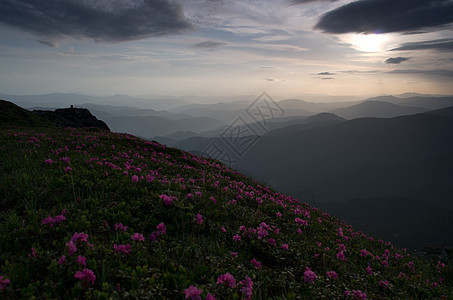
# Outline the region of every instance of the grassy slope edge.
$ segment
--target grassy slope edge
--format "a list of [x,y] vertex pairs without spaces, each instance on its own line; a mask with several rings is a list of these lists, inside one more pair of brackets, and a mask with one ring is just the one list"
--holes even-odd
[[0,296],[7,299],[26,298],[140,298],[199,299],[214,296],[218,299],[325,298],[330,299],[361,298],[431,298],[452,297],[453,269],[451,265],[427,261],[410,255],[386,242],[374,240],[341,221],[292,197],[280,194],[230,169],[217,161],[203,158],[129,135],[87,130],[41,128],[37,129],[0,129],[0,289]]

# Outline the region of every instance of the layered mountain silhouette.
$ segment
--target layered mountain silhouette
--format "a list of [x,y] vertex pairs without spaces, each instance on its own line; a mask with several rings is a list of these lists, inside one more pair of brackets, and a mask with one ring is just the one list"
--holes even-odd
[[[277,102],[285,113],[283,117],[267,120],[265,131],[253,130],[248,135],[256,135],[255,141],[240,157],[236,154],[233,166],[241,171],[275,187],[282,192],[289,193],[309,203],[323,208],[331,213],[347,220],[360,229],[404,247],[421,248],[426,245],[453,246],[453,184],[453,141],[451,134],[453,127],[453,97],[443,97],[432,95],[407,94],[399,96],[380,96],[359,101],[323,103],[315,103],[297,99],[288,99]],[[77,101],[107,123],[113,131],[130,133],[201,155],[211,143],[224,143],[223,134],[236,118],[246,116],[245,112],[253,100],[216,103],[195,103],[178,99],[166,105],[159,100],[154,108],[151,100],[145,109],[126,106],[115,106],[117,98],[112,97],[110,104],[96,102],[89,104],[83,97]],[[255,120],[243,118],[251,128],[261,127]],[[33,102],[24,96],[20,101]],[[42,102],[36,101],[33,106],[39,106]],[[75,95],[68,98],[74,100]]]

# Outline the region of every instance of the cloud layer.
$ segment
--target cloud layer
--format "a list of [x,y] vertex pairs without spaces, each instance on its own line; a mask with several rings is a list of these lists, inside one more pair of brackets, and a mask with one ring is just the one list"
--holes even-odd
[[68,37],[79,39],[93,39],[99,42],[115,43],[141,39],[156,36],[179,33],[190,28],[191,24],[186,21],[180,5],[169,0],[134,0],[126,2],[113,0],[93,1],[71,0],[38,1],[33,0],[1,0],[0,5],[0,22],[36,35],[41,42],[48,44],[54,44]]
[[441,51],[452,52],[453,50],[453,39],[442,39],[440,40],[427,41],[419,42],[412,42],[401,44],[403,45],[397,48],[393,49],[391,50],[393,51],[398,51],[419,50],[432,50]]
[[385,60],[385,63],[390,64],[399,64],[403,62],[407,61],[411,58],[403,57],[396,57],[394,58],[387,58],[389,59]]
[[444,28],[449,24],[453,23],[453,1],[445,0],[359,0],[342,6],[327,13],[321,17],[315,28],[323,31],[327,33],[363,33],[367,34],[376,33],[388,33],[395,32],[412,33],[420,31],[434,31]]

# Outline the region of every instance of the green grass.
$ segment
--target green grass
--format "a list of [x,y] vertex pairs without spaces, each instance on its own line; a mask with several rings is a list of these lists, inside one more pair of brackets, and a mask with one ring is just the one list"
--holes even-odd
[[24,109],[8,101],[2,100],[0,98],[0,128],[5,127],[29,126],[36,127],[47,127],[49,128],[54,126],[50,122],[42,117]]
[[[296,299],[300,298],[353,299],[352,290],[360,290],[372,299],[434,299],[453,297],[453,266],[437,267],[437,261],[429,261],[409,255],[405,251],[356,231],[349,225],[289,196],[281,194],[230,169],[217,161],[202,158],[128,135],[88,130],[40,128],[36,129],[0,129],[0,275],[11,282],[1,285],[0,297],[8,299],[26,298],[49,299],[57,298],[72,299],[84,298],[107,299],[131,298],[184,299],[184,291],[192,285],[202,290],[201,297],[215,294],[217,299],[246,299],[239,282],[249,277],[253,281],[252,299]],[[69,256],[67,244],[76,232],[88,234],[87,242],[74,241],[78,251]],[[91,270],[96,277],[93,284],[73,276],[85,268]],[[216,283],[219,276],[226,273],[233,275],[237,284],[233,287]],[[158,235],[154,242],[150,238],[159,223],[165,223],[167,233]],[[318,276],[312,284],[304,281],[307,266]],[[52,226],[46,225],[41,221],[63,215],[65,220]],[[130,254],[114,252],[114,245],[131,245]],[[169,206],[160,198],[162,194],[177,197]],[[130,240],[134,233],[143,234],[145,241]],[[339,276],[335,279],[327,278],[327,271],[335,271]],[[76,262],[79,255],[86,258],[86,267]],[[120,222],[129,228],[124,232],[114,227]],[[346,261],[337,258],[343,244]],[[308,225],[297,225],[295,218],[307,221]],[[196,223],[197,213],[202,214],[203,224]],[[259,269],[251,263],[252,258],[262,264]],[[365,248],[372,255],[360,256]],[[57,261],[66,255],[66,260],[62,265]],[[369,265],[373,269],[370,276],[366,270]],[[234,235],[241,236],[240,242],[233,239]],[[282,243],[289,245],[287,250],[281,248]],[[385,287],[379,284],[387,280],[389,284]],[[345,291],[350,291],[351,296],[345,297]],[[155,177],[148,183],[147,176]]]

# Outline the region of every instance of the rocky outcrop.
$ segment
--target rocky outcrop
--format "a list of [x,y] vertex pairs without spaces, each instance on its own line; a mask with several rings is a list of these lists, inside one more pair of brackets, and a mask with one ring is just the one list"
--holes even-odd
[[56,126],[61,127],[72,127],[76,128],[87,127],[92,127],[99,128],[104,130],[111,131],[110,130],[106,123],[100,120],[93,116],[89,110],[84,108],[75,108],[71,106],[71,108],[59,109],[54,110],[56,111],[34,110],[33,112],[47,119]]

